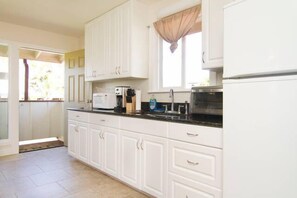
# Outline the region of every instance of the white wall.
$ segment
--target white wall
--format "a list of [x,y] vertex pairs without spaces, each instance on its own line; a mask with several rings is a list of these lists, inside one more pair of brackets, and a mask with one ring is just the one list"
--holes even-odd
[[[115,86],[125,85],[129,85],[134,88],[142,91],[142,102],[148,102],[152,94],[156,97],[157,101],[162,102],[170,102],[171,100],[168,93],[160,93],[156,92],[152,93],[147,92],[155,90],[156,85],[157,81],[158,71],[155,69],[158,64],[158,51],[157,49],[159,40],[153,26],[153,22],[157,21],[158,19],[188,8],[200,3],[200,0],[163,0],[151,5],[149,9],[149,23],[150,27],[149,38],[149,79],[141,80],[130,79],[128,80],[112,80],[105,82],[97,82],[93,83],[93,92],[98,92],[106,89],[112,92]],[[190,101],[190,92],[183,92],[179,93],[175,93],[175,102],[181,102]],[[215,75],[217,74],[211,71],[211,84],[221,84],[219,75]]]
[[0,40],[11,41],[17,43],[23,44],[27,47],[33,47],[40,48],[57,51],[58,52],[65,52],[77,50],[80,48],[80,43],[79,38],[64,35],[50,32],[42,30],[32,28],[18,25],[2,22],[0,20]]

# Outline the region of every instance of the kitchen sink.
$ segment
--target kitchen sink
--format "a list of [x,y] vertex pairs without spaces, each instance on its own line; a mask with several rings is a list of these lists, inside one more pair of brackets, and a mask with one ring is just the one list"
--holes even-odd
[[174,120],[179,120],[186,119],[186,116],[185,115],[173,114],[159,114],[147,113],[149,114],[145,114],[150,117],[160,118]]

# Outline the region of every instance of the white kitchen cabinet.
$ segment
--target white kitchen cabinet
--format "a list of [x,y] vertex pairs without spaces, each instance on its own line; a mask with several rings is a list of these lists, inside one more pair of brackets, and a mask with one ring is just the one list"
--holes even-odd
[[89,145],[88,121],[88,113],[78,112],[72,111],[68,111],[68,119],[69,117],[68,124],[68,153],[74,157],[79,159],[87,163],[89,163],[89,149],[88,145]]
[[106,127],[99,125],[92,124],[89,126],[90,136],[90,164],[98,169],[99,169],[115,177],[118,177],[119,167],[118,150],[119,146],[119,133],[118,129],[117,129]]
[[87,123],[83,123],[75,121],[69,121],[68,124],[68,148],[69,146],[68,150],[69,154],[87,163],[88,163],[89,159],[88,142],[88,127]]
[[96,125],[91,124],[89,127],[90,135],[90,164],[98,169],[102,169],[103,165],[103,137],[102,139],[103,128],[102,126]]
[[99,78],[104,75],[105,75],[106,71],[106,58],[107,54],[106,50],[107,46],[107,42],[105,39],[105,17],[102,16],[87,24],[85,28],[85,77],[87,81],[93,80],[94,79]]
[[176,174],[190,179],[199,182],[209,185],[213,186],[220,189],[222,188],[222,150],[220,149],[199,145],[191,144],[179,141],[174,141],[170,140],[168,150],[169,159],[169,171]]
[[134,133],[125,131],[121,131],[120,134],[120,179],[134,187],[139,188],[141,187],[140,180],[140,155],[141,157],[140,147],[141,135],[137,133]]
[[141,158],[142,166],[141,164],[142,172],[141,170],[142,178],[142,190],[156,197],[166,197],[167,181],[167,173],[168,175],[167,166],[167,140],[163,138],[146,135],[142,135],[142,140],[140,144],[140,147],[142,151]]
[[83,161],[87,163],[88,163],[89,159],[89,153],[88,148],[89,142],[88,137],[88,125],[87,123],[83,123],[77,122],[77,128],[78,138],[77,143],[78,141],[78,158]]
[[125,131],[120,131],[120,142],[120,165],[121,163],[120,172],[120,179],[135,187],[156,197],[166,197],[167,167],[167,140],[164,138],[157,137],[149,135],[144,135],[141,133],[136,133]]
[[103,146],[104,147],[103,151],[104,153],[103,170],[109,174],[115,177],[118,177],[119,167],[119,161],[118,157],[119,149],[118,151],[119,145],[119,131],[118,129],[110,128],[105,128],[102,135],[104,141]]
[[222,190],[218,189],[205,185],[201,183],[195,182],[193,180],[189,180],[183,177],[173,174],[169,174],[168,179],[168,184],[169,188],[168,193],[168,198],[222,198]]
[[70,120],[69,122],[68,120],[68,152],[71,156],[76,157],[77,157],[77,139],[78,141],[77,127],[76,122]]
[[[95,81],[102,80],[131,77],[138,78],[147,78],[148,74],[148,33],[147,24],[148,26],[147,17],[147,7],[144,3],[134,0],[130,0],[100,17],[100,25],[96,22],[98,18],[85,25],[86,61],[86,66],[87,80]],[[100,65],[100,69],[105,68],[100,71],[100,75],[94,75],[94,73],[98,74],[97,70],[91,69],[95,65]],[[95,31],[93,26],[100,26],[100,30]],[[93,76],[89,78],[88,76]]]
[[202,57],[202,65],[203,69],[218,69],[223,67],[223,7],[228,0],[202,0]]

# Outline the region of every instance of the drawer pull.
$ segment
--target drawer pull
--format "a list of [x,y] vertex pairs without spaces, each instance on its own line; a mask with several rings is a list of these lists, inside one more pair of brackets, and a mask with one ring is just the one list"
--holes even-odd
[[196,137],[200,135],[199,134],[187,133],[188,136]]
[[81,116],[77,115],[75,116],[78,118]]
[[139,141],[138,139],[136,144],[137,150],[139,150]]
[[144,150],[143,147],[143,139],[140,145],[141,149]]
[[102,122],[105,122],[105,120],[103,119],[99,120]]
[[190,165],[196,166],[200,164],[197,162],[193,162],[189,160],[187,160],[187,163]]

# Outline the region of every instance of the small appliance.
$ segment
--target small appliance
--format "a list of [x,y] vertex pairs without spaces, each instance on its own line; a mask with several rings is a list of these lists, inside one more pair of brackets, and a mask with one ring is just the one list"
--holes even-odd
[[222,116],[223,110],[223,90],[222,86],[203,86],[199,87],[192,87],[191,93],[190,108],[190,113],[193,114],[213,115],[217,115]]
[[126,106],[126,102],[127,90],[131,87],[129,86],[116,86],[115,89],[115,94],[116,104],[114,109],[116,112],[120,112],[125,111]]
[[96,109],[109,110],[113,110],[116,104],[116,97],[114,93],[94,93],[93,96],[93,108]]

